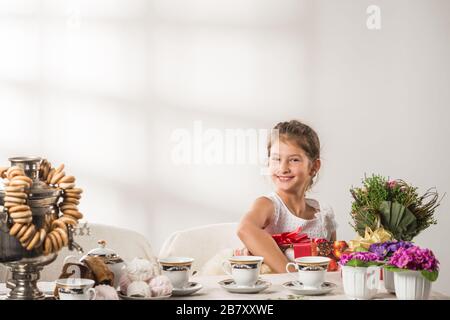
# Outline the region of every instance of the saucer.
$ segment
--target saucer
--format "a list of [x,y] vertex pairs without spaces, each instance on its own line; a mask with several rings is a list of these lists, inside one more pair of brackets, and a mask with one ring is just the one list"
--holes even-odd
[[203,287],[200,283],[194,282],[189,282],[186,287],[180,288],[173,288],[172,293],[173,296],[183,296],[192,294],[198,291]]
[[132,297],[125,295],[122,292],[118,291],[117,290],[118,295],[121,300],[160,300],[167,299],[171,297],[171,295],[167,295],[154,297]]
[[234,293],[257,293],[262,291],[266,289],[271,286],[271,283],[267,281],[262,280],[258,280],[254,286],[246,286],[236,285],[235,281],[232,279],[228,279],[218,282],[221,287],[229,292]]
[[320,288],[315,289],[303,288],[303,284],[301,282],[297,281],[290,281],[283,284],[284,288],[289,290],[292,292],[297,295],[323,295],[328,293],[335,289],[337,286],[336,284],[329,282],[325,282],[322,284]]

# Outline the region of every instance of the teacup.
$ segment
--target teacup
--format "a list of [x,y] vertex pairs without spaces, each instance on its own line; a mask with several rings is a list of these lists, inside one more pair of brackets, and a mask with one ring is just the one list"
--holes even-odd
[[158,261],[160,265],[161,274],[167,276],[170,280],[174,288],[179,289],[185,288],[188,285],[190,276],[193,274],[192,269],[193,258],[183,257],[170,257],[166,258],[160,259]]
[[323,284],[325,280],[325,276],[331,259],[326,257],[318,256],[306,256],[304,257],[296,258],[294,263],[291,262],[286,265],[286,271],[290,273],[289,267],[292,266],[296,269],[298,276],[298,281],[302,284],[305,289],[318,289]]
[[58,294],[60,300],[94,300],[96,297],[96,292],[94,288],[95,281],[90,279],[78,278],[66,278],[56,280],[56,286]]
[[258,280],[260,273],[261,266],[264,258],[260,256],[234,256],[225,261],[223,261],[222,266],[224,270],[227,274],[231,275],[236,285],[241,286],[250,287],[255,285]]

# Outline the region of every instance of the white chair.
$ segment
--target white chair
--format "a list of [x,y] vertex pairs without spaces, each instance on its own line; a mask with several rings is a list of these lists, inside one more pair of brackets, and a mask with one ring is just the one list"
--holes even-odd
[[[84,233],[77,235],[73,238],[84,250],[84,254],[78,254],[77,251],[71,251],[66,247],[60,251],[56,260],[45,268],[41,273],[41,281],[55,281],[61,273],[65,256],[74,255],[78,258],[87,253],[91,250],[98,247],[98,240],[106,240],[106,247],[113,250],[125,261],[129,261],[136,257],[143,258],[156,263],[156,258],[153,253],[151,246],[144,236],[134,231],[126,229],[100,224],[90,224],[86,226],[89,228],[89,236],[85,227],[79,230]],[[5,267],[0,264],[1,281],[5,281]]]
[[222,223],[202,226],[175,232],[164,242],[159,254],[159,258],[165,258],[171,256],[175,256],[190,257],[195,259],[193,265],[194,270],[200,271],[204,265],[208,261],[223,249],[236,249],[245,247],[236,234],[238,223]]

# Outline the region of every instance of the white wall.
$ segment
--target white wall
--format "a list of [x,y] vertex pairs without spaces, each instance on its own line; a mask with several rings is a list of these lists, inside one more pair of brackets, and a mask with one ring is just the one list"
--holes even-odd
[[[106,223],[131,228],[144,234],[157,250],[172,231],[197,225],[238,220],[257,196],[270,190],[270,184],[259,173],[259,168],[251,165],[175,166],[171,161],[171,134],[175,128],[192,129],[194,121],[201,120],[204,128],[269,128],[278,121],[296,118],[305,120],[317,130],[322,140],[323,168],[313,195],[333,205],[340,225],[339,238],[348,240],[355,237],[349,225],[350,187],[359,184],[364,173],[378,173],[408,180],[424,189],[435,185],[442,194],[450,190],[450,171],[446,161],[449,156],[449,105],[450,45],[448,39],[450,2],[443,0],[304,1],[246,0],[126,0],[66,1],[0,0],[0,164],[6,164],[9,155],[44,155],[56,164],[64,162],[86,191],[81,207],[89,221]],[[441,276],[434,288],[450,295],[449,249],[445,241],[450,222],[448,198],[437,211],[438,223],[416,239],[419,244],[432,248],[441,260]],[[368,30],[366,9],[371,3],[381,7],[382,30]]]

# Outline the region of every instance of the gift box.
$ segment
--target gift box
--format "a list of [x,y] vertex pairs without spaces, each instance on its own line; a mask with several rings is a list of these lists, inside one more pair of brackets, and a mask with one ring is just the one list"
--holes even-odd
[[306,243],[311,242],[309,238],[306,234],[302,233],[302,228],[300,227],[295,230],[291,232],[287,232],[278,234],[273,234],[272,237],[275,241],[280,247],[293,247],[290,245],[301,243]]
[[339,269],[338,262],[341,256],[348,248],[347,242],[343,241],[330,241],[323,239],[316,238],[311,240],[306,234],[302,233],[302,228],[300,227],[293,231],[272,235],[273,239],[275,240],[282,251],[284,251],[289,248],[293,248],[294,258],[306,256],[322,256],[329,257],[331,260],[328,271],[336,271]]
[[313,255],[312,251],[313,252],[312,242],[310,240],[309,242],[293,244],[292,246],[294,251],[294,257],[296,258],[306,256],[311,256]]
[[300,227],[293,231],[277,234],[271,235],[277,244],[289,259],[305,256],[311,256],[312,254],[311,240],[309,238],[306,234],[302,233],[302,228]]

